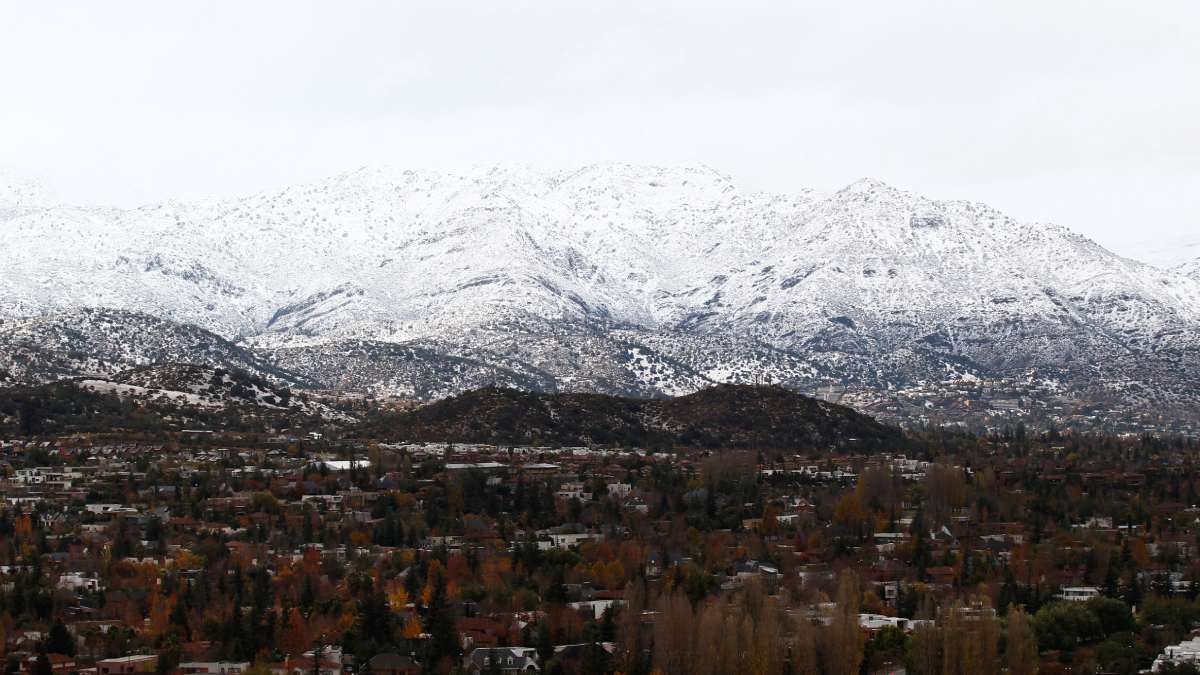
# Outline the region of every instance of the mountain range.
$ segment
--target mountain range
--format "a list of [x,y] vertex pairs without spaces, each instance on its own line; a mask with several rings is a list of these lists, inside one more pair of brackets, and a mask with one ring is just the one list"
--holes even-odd
[[436,399],[481,386],[653,396],[684,394],[715,383],[773,382],[803,389],[834,383],[887,390],[920,382],[999,377],[1037,379],[1070,395],[1105,396],[1132,406],[1191,406],[1200,369],[1200,260],[1164,270],[1119,256],[1061,226],[1016,221],[981,203],[933,200],[866,178],[830,194],[802,188],[786,195],[741,190],[730,178],[705,166],[653,167],[608,164],[558,171],[501,166],[457,173],[373,168],[241,198],[160,203],[131,210],[61,204],[24,184],[0,187],[0,380],[34,382],[73,376],[108,376],[132,367],[175,361],[242,370],[296,387],[357,390]]

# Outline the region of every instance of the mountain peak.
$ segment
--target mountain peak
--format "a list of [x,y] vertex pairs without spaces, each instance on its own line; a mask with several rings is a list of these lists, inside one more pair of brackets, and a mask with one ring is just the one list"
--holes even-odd
[[[1166,360],[1199,349],[1200,286],[1193,279],[1128,264],[1088,240],[1053,228],[1017,223],[977,203],[929,200],[874,178],[860,179],[832,195],[788,195],[741,191],[728,177],[704,165],[662,166],[604,163],[565,170],[495,165],[460,172],[367,167],[322,181],[234,199],[123,211],[51,207],[15,214],[0,231],[0,319],[52,314],[87,305],[140,311],[178,326],[136,315],[62,314],[45,330],[0,331],[0,355],[11,343],[27,351],[82,346],[108,360],[94,364],[69,357],[46,359],[38,372],[109,372],[108,362],[138,365],[171,359],[209,364],[264,359],[257,369],[266,373],[273,364],[324,384],[394,392],[447,392],[492,380],[542,388],[655,395],[685,393],[715,382],[780,381],[799,388],[830,382],[902,384],[915,379],[938,381],[953,373],[1016,375],[1029,367],[1073,372],[1134,354]],[[1120,377],[1186,378],[1188,365],[1162,362],[1159,368],[1123,370]],[[352,340],[386,347],[339,349]],[[198,326],[213,334],[190,333],[179,326]]]
[[879,192],[896,193],[900,192],[900,190],[881,180],[873,177],[863,177],[851,183],[838,192],[861,193]]

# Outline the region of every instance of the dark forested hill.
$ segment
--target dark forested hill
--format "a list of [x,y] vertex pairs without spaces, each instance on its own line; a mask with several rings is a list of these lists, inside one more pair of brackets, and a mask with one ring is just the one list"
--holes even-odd
[[672,399],[638,399],[592,394],[540,394],[493,388],[471,391],[408,412],[390,413],[367,421],[361,428],[362,435],[395,440],[472,442],[504,444],[633,446],[656,448],[679,447],[704,448],[821,448],[854,444],[870,449],[896,447],[902,440],[902,432],[847,408],[815,399],[778,387],[722,385]]

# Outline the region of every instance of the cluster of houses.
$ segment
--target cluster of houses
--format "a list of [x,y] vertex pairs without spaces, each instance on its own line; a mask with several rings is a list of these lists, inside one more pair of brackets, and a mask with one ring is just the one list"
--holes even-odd
[[[3,648],[31,673],[48,659],[53,674],[128,675],[162,671],[158,653],[129,653],[105,659],[103,635],[114,629],[145,631],[150,619],[125,611],[138,603],[129,587],[110,588],[103,562],[119,559],[189,578],[185,553],[198,533],[213,533],[234,556],[259,564],[294,563],[312,555],[336,565],[352,557],[383,561],[396,554],[400,545],[359,541],[349,544],[299,543],[287,548],[251,533],[317,517],[323,529],[378,527],[381,521],[371,506],[406,485],[418,507],[432,494],[469,476],[489,487],[517,488],[518,483],[544,485],[553,499],[554,526],[507,529],[493,515],[466,513],[457,531],[424,532],[406,545],[424,556],[436,550],[452,555],[478,551],[513,553],[519,547],[576,552],[598,544],[628,541],[632,531],[624,524],[577,521],[572,509],[603,501],[651,531],[641,570],[652,588],[676,569],[697,562],[696,548],[649,477],[659,462],[694,478],[682,501],[705,502],[698,477],[707,458],[638,451],[424,443],[299,452],[285,447],[165,447],[136,444],[97,445],[70,439],[33,447],[13,440],[0,445],[0,494],[7,519],[36,518],[50,541],[39,563],[66,607],[60,619],[79,647],[74,655],[38,653],[48,626],[8,631]],[[753,582],[772,592],[789,583],[799,588],[830,589],[837,583],[831,548],[800,536],[807,524],[822,529],[836,525],[829,502],[852,489],[867,472],[883,472],[902,487],[927,481],[932,464],[902,455],[837,453],[817,459],[790,455],[752,468],[767,510],[750,504],[740,526],[721,531],[729,563],[712,575],[714,587],[729,593]],[[889,523],[872,522],[858,532],[849,554],[862,560],[859,572],[873,596],[859,614],[859,625],[868,635],[887,628],[911,632],[923,623],[897,611],[913,588],[950,598],[972,582],[964,554],[996,568],[1030,556],[1030,523],[1001,519],[966,504],[951,505],[945,522],[919,521],[918,505],[900,501]],[[1158,561],[1165,550],[1185,559],[1196,558],[1196,530],[1149,534],[1142,523],[1113,520],[1117,514],[1095,514],[1068,527],[1042,522],[1037,537],[1054,541],[1055,556],[1082,557],[1095,542],[1139,541],[1150,559],[1139,573],[1142,580],[1184,595],[1192,588],[1178,568]],[[539,619],[536,612],[461,616],[454,624],[465,672],[535,672],[543,667],[536,649],[521,643],[523,630]],[[1051,484],[1070,479],[1094,486],[1137,486],[1155,469],[1071,471],[1033,454],[994,474],[999,485],[1013,482],[1029,462],[1047,462],[1041,478]],[[329,644],[264,664],[275,675],[336,675],[365,667]],[[1061,600],[1085,601],[1102,593],[1084,565],[1054,564],[1038,568],[1038,584],[1056,589]],[[570,582],[564,585],[567,607],[596,623],[622,605],[622,588]],[[241,675],[252,663],[214,660],[214,644],[187,644],[171,670],[182,675]],[[417,651],[377,653],[366,665],[373,674],[408,675],[423,671]],[[555,658],[563,662],[588,659],[591,648],[613,652],[612,642],[552,645]],[[186,513],[178,508],[183,487],[202,474],[208,487],[204,501]],[[120,550],[118,532],[146,533],[155,526],[171,534],[141,541],[133,550]],[[1168,649],[1159,661],[1194,660],[1200,649],[1194,639]],[[808,610],[815,621],[827,621],[833,605],[815,602]],[[18,570],[11,561],[0,573],[9,593]],[[920,542],[927,564],[914,570],[912,550]],[[1183,504],[1165,504],[1173,515],[1196,510]],[[969,478],[973,470],[953,467]]]

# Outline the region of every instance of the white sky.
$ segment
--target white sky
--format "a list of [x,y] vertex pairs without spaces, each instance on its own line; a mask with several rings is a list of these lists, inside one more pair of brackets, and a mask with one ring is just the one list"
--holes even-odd
[[64,200],[129,206],[167,198],[246,193],[373,164],[420,168],[503,161],[566,165],[609,160],[654,163],[703,162],[730,174],[746,187],[782,191],[808,186],[829,190],[868,175],[931,197],[983,200],[1021,219],[1059,222],[1126,253],[1179,257],[1177,241],[1200,241],[1200,1],[1130,1],[836,2],[821,6],[634,2],[461,3],[357,2],[161,2],[0,0],[0,167],[42,180]]

